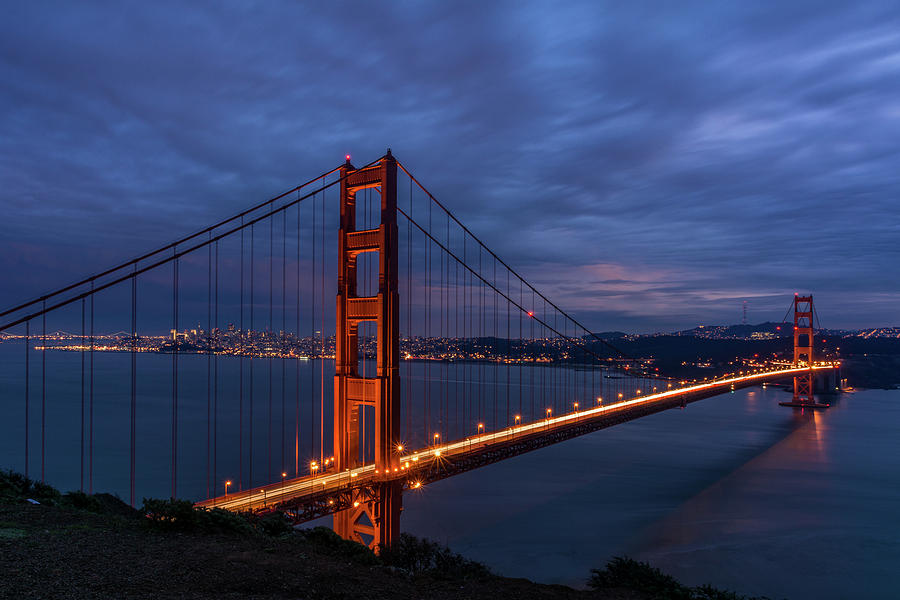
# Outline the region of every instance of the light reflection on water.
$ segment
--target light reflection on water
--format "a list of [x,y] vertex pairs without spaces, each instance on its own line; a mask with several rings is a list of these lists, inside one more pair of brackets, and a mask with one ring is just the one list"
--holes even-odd
[[402,527],[415,534],[435,538],[470,557],[484,561],[503,574],[582,586],[590,568],[601,566],[611,556],[625,554],[648,561],[693,586],[708,582],[744,593],[793,598],[896,598],[895,564],[900,564],[900,455],[895,448],[900,421],[900,392],[872,390],[844,396],[828,411],[800,411],[777,406],[785,391],[758,388],[725,395],[593,434],[429,486],[422,494],[405,497]]

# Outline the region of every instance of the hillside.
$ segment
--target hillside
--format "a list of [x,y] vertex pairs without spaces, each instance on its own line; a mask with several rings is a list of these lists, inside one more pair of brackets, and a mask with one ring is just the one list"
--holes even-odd
[[404,535],[396,546],[378,556],[358,544],[342,540],[328,529],[295,530],[278,514],[253,519],[219,510],[195,511],[188,502],[148,500],[140,512],[109,495],[64,494],[11,472],[0,472],[0,598],[90,599],[102,598],[163,599],[250,599],[257,600],[358,598],[373,599],[549,599],[648,600],[652,598],[677,598],[685,600],[740,600],[739,596],[707,588],[687,588],[646,564],[620,558],[592,574],[593,590],[581,590],[492,575],[483,565],[467,560],[434,543]]

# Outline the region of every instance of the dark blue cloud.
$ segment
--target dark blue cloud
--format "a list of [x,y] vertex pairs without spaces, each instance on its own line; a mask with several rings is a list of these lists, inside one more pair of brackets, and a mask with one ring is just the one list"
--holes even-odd
[[512,264],[598,329],[657,329],[739,320],[742,300],[748,300],[751,320],[777,319],[794,290],[815,291],[824,323],[836,327],[895,323],[900,296],[897,132],[900,126],[900,15],[890,4],[791,3],[787,5],[585,3],[556,7],[516,3],[326,3],[303,5],[266,3],[184,7],[178,3],[32,3],[8,7],[0,31],[0,201],[6,220],[0,245],[1,305],[45,290],[50,274],[65,280],[134,254],[285,189],[334,165],[347,150],[365,162],[391,147],[425,184]]

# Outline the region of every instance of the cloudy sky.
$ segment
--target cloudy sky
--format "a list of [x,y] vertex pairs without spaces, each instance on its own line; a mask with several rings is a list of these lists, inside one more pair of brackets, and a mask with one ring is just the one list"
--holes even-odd
[[517,2],[239,3],[82,3],[7,3],[0,26],[0,202],[4,217],[0,239],[0,305],[9,305],[171,240],[338,165],[348,151],[362,164],[380,156],[388,146],[457,216],[536,285],[597,330],[655,331],[740,321],[743,300],[751,322],[780,319],[795,291],[813,291],[824,327],[900,325],[900,210],[900,11],[888,3],[693,3],[591,2],[557,5]]

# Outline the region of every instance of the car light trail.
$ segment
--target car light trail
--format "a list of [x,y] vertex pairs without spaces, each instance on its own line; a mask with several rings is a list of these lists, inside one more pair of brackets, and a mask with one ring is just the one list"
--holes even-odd
[[[493,444],[505,444],[533,433],[546,434],[564,426],[591,421],[596,417],[618,412],[640,405],[651,405],[676,398],[714,389],[731,390],[734,385],[775,378],[781,378],[816,370],[834,369],[833,364],[819,364],[811,367],[791,368],[736,376],[681,388],[672,389],[606,405],[600,405],[557,416],[547,416],[531,423],[513,425],[504,429],[475,435],[445,444],[437,444],[398,457],[404,468],[380,473],[370,464],[341,472],[317,474],[317,465],[313,463],[311,475],[238,492],[231,492],[225,496],[198,502],[195,506],[205,508],[218,508],[239,512],[269,509],[289,500],[296,500],[331,491],[337,492],[379,481],[395,479],[408,479],[410,488],[421,488],[422,482],[414,479],[415,471],[430,467],[435,461],[450,460],[456,455],[485,450]],[[334,499],[328,499],[328,505],[334,506]],[[483,425],[479,423],[478,432],[483,431]]]

